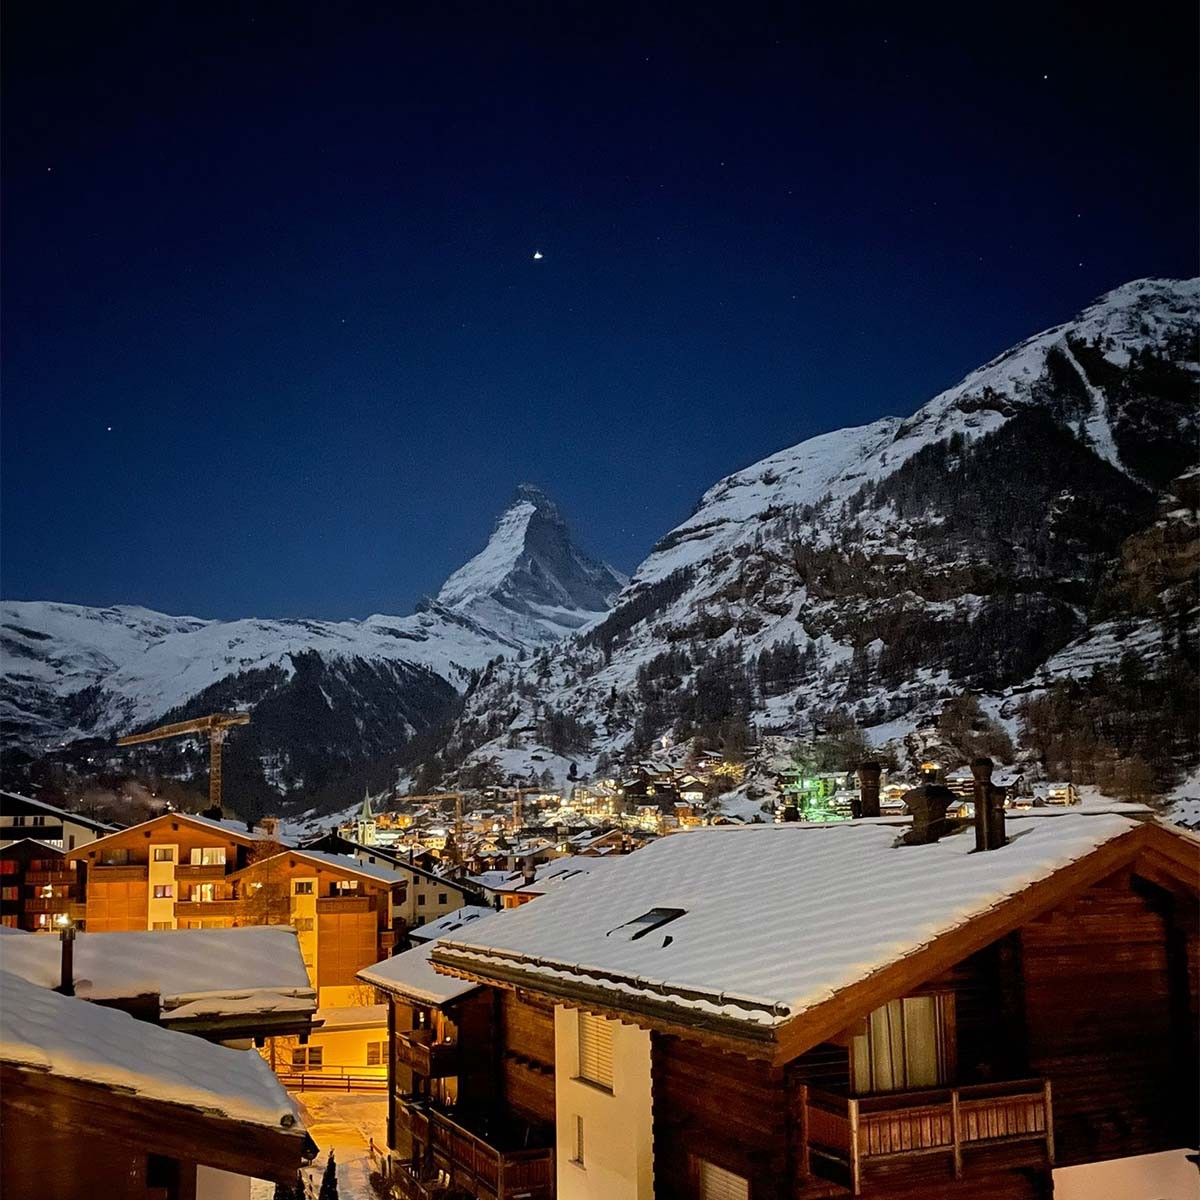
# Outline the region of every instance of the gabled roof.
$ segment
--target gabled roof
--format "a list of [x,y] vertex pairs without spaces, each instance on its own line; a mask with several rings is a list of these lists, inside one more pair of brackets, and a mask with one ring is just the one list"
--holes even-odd
[[[252,926],[226,929],[214,929],[77,933],[73,961],[76,996],[93,1001],[127,1001],[146,996],[158,997],[160,1020],[165,1022],[234,1020],[252,1026],[258,1019],[281,1015],[308,1020],[316,1008],[316,997],[304,966],[295,930],[282,926]],[[32,933],[16,933],[3,939],[0,961],[4,970],[42,988],[53,989],[60,983],[60,940]]]
[[389,866],[365,863],[353,857],[314,850],[286,849],[277,854],[259,859],[238,871],[231,874],[230,878],[238,878],[253,873],[264,865],[281,858],[299,859],[310,863],[315,867],[332,870],[390,886],[403,882],[401,876]]
[[457,932],[473,922],[491,915],[496,911],[489,906],[469,905],[459,908],[433,921],[409,931],[409,938],[414,942],[430,942]]
[[479,984],[437,973],[430,963],[432,943],[419,946],[384,960],[358,972],[358,978],[399,998],[417,1003],[438,1006],[449,1003],[476,990]]
[[262,833],[253,833],[246,830],[243,823],[225,820],[217,821],[197,815],[174,811],[169,811],[139,823],[111,833],[78,847],[68,853],[68,858],[84,858],[92,855],[112,840],[145,830],[149,826],[167,822],[182,822],[214,831],[220,831],[226,838],[250,847],[263,838]]
[[113,1009],[62,996],[4,970],[0,972],[0,1062],[71,1080],[83,1081],[255,1125],[302,1133],[295,1106],[263,1058],[255,1053],[225,1048],[192,1036],[160,1028]]
[[[507,914],[509,918],[445,938],[434,947],[434,964],[474,979],[493,980],[761,1043],[803,1051],[804,1035],[794,1032],[803,1020],[812,1045],[884,1000],[889,979],[901,989],[921,981],[900,979],[907,966],[928,967],[931,947],[965,956],[1029,918],[1030,904],[1062,902],[1056,891],[1094,881],[1147,849],[1195,880],[1200,873],[1200,839],[1118,813],[1061,811],[1009,816],[1007,846],[977,854],[969,831],[928,846],[899,846],[894,819],[702,829],[663,840],[612,863],[610,871]],[[635,927],[654,910],[678,913],[667,923],[637,938],[615,932]],[[885,988],[874,1001],[861,984]],[[859,1013],[847,997],[862,996]]]
[[119,827],[115,825],[98,821],[82,814],[51,805],[43,801],[8,791],[0,791],[0,815],[12,815],[14,807],[32,809],[83,826],[101,834],[116,832]]

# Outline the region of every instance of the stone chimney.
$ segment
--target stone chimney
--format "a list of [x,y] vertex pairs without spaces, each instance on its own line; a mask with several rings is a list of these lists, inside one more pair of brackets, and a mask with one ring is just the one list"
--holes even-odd
[[874,761],[865,761],[859,765],[857,772],[859,787],[859,795],[857,800],[852,802],[852,813],[854,817],[880,817],[880,782],[882,770],[881,765]]
[[980,757],[971,762],[975,815],[974,820],[977,851],[993,850],[1006,844],[1005,819],[1005,790],[990,782],[994,764],[990,758]]
[[936,784],[923,784],[906,792],[902,799],[912,818],[912,827],[903,839],[906,845],[932,844],[951,829],[946,817],[947,808],[957,797],[948,787]]
[[531,855],[523,862],[522,871],[523,884],[528,885],[532,885],[536,879],[537,867]]
[[278,832],[280,821],[279,817],[270,816],[266,817],[262,817],[259,822],[259,829],[264,837],[270,839],[276,839]]

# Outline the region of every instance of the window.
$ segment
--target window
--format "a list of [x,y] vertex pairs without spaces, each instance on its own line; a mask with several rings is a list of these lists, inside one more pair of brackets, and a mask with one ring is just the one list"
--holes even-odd
[[153,891],[154,898],[158,899],[167,898],[173,898],[174,892],[173,885],[168,884],[166,885],[155,885]]
[[357,892],[358,888],[358,880],[343,880],[334,882],[334,889],[336,893],[341,894]]
[[211,902],[215,900],[215,885],[211,882],[192,885],[190,894],[192,902]]
[[0,899],[8,901],[17,900],[19,897],[19,888],[16,886],[6,886],[0,889]]
[[866,1020],[866,1030],[852,1039],[851,1058],[853,1088],[860,1094],[934,1087],[947,1081],[949,1074],[947,1063],[948,1029],[953,1029],[953,997],[949,995],[929,995],[894,1000],[871,1013]]
[[697,1158],[693,1162],[699,1200],[749,1200],[750,1195],[748,1179],[706,1160]]
[[301,1046],[293,1049],[292,1056],[292,1067],[314,1067],[319,1068],[323,1066],[323,1046],[311,1046],[305,1047]]
[[294,882],[293,891],[293,895],[313,895],[314,887],[313,881],[309,880],[299,880]]
[[615,936],[630,941],[638,939],[685,914],[686,910],[675,908],[654,908],[634,919],[608,932],[607,937]]
[[18,870],[18,864],[15,860],[9,859],[0,861],[0,875],[16,874]]
[[26,823],[26,817],[23,815],[17,815],[12,818],[12,824],[15,826],[24,826]]
[[16,914],[7,914],[0,917],[0,926],[13,927],[17,927],[17,918]]
[[32,819],[32,824],[37,827],[45,826],[46,820],[45,815],[35,815]]
[[190,859],[191,865],[225,865],[226,855],[225,847],[204,847],[202,848],[193,848],[190,853]]
[[174,847],[153,847],[153,861],[158,862],[175,862],[175,852]]
[[576,1115],[575,1120],[573,1155],[571,1161],[582,1168],[585,1164],[584,1151],[584,1122],[582,1116]]
[[446,905],[448,902],[448,894],[444,892],[438,892],[438,901],[439,905]]
[[314,919],[310,917],[299,917],[294,919],[294,925],[297,931],[303,931],[308,932],[314,930]]
[[386,1043],[381,1041],[367,1043],[366,1054],[366,1066],[377,1066],[382,1065],[386,1062],[385,1053],[385,1049]]
[[152,922],[152,929],[158,931],[172,929],[172,924],[168,921],[162,922]]
[[417,895],[417,904],[420,908],[426,905],[426,895],[422,893]]
[[611,1091],[613,1087],[612,1042],[612,1022],[583,1012],[578,1014],[579,1078]]

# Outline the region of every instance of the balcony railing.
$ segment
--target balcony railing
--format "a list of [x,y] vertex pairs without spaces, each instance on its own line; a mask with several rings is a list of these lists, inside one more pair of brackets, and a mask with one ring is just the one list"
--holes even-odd
[[459,1058],[457,1044],[435,1043],[431,1030],[413,1030],[404,1032],[397,1031],[394,1044],[397,1063],[407,1066],[417,1073],[428,1078],[438,1078],[457,1074]]
[[233,900],[214,900],[210,901],[190,900],[178,900],[175,905],[175,915],[177,919],[232,919],[244,916],[246,911],[244,903]]
[[74,884],[77,878],[74,869],[62,868],[64,869],[29,871],[25,873],[24,879],[27,884],[34,885],[57,884]]
[[358,912],[371,911],[373,906],[370,896],[345,895],[340,896],[318,897],[316,901],[317,913]]
[[148,878],[148,866],[144,864],[102,864],[89,867],[88,875],[89,881],[93,883],[143,880]]
[[[404,1184],[410,1190],[400,1194],[418,1200],[427,1200],[435,1177],[440,1175],[442,1184],[464,1189],[486,1200],[553,1200],[555,1188],[554,1150],[550,1147],[531,1149],[500,1149],[430,1105],[397,1098],[396,1115],[409,1125],[416,1153]],[[429,1149],[432,1162],[418,1145]]]
[[924,1155],[945,1155],[951,1159],[955,1179],[962,1177],[964,1151],[999,1145],[1024,1142],[1044,1144],[1046,1163],[1054,1163],[1053,1114],[1049,1080],[1025,1080],[916,1092],[852,1098],[807,1087],[801,1088],[808,1154],[818,1171],[848,1184],[853,1195],[860,1194],[864,1169],[874,1162],[893,1161]]
[[176,879],[181,882],[200,882],[225,880],[226,872],[226,866],[222,864],[197,864],[187,863],[178,865],[176,869]]

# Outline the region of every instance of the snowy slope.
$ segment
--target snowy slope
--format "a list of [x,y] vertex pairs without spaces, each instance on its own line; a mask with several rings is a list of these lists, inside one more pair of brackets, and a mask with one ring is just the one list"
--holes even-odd
[[[1056,652],[1090,639],[1089,611],[1125,540],[1146,527],[1175,477],[1195,465],[1197,441],[1195,331],[1200,312],[1200,281],[1140,280],[1113,290],[1070,321],[1027,338],[908,416],[816,436],[725,478],[707,491],[690,517],[656,544],[606,618],[528,665],[490,671],[470,698],[456,738],[471,763],[492,759],[513,775],[539,771],[545,713],[566,714],[594,730],[571,754],[585,771],[601,754],[610,762],[654,737],[751,720],[760,732],[802,730],[820,710],[841,708],[865,725],[901,734],[962,687],[998,693],[1046,667],[1057,671]],[[785,670],[770,659],[779,649],[800,654],[800,665]],[[1093,652],[1106,655],[1102,633]]]

